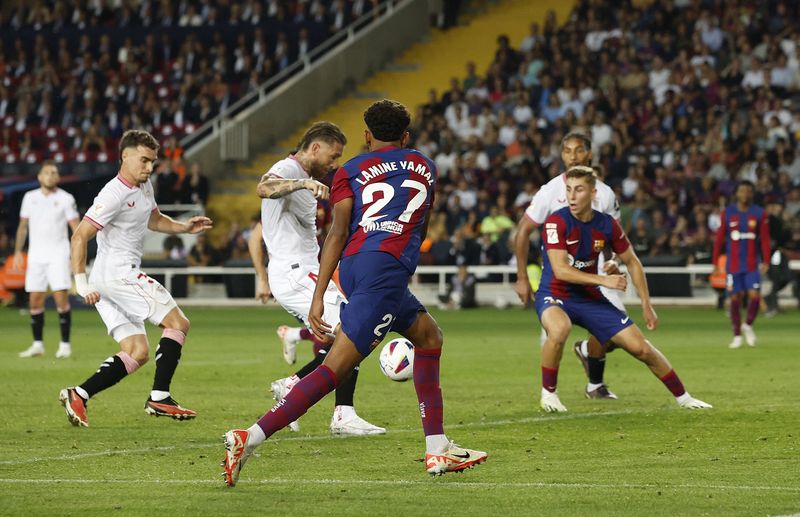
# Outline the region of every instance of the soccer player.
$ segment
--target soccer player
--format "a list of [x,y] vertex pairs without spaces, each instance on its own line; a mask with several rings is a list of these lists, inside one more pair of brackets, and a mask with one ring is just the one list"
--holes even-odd
[[54,162],[45,161],[36,176],[41,188],[25,193],[20,212],[20,222],[17,229],[13,265],[15,269],[21,270],[24,262],[22,250],[27,236],[29,235],[27,266],[25,277],[25,289],[29,294],[29,303],[33,341],[29,348],[19,353],[20,358],[44,356],[43,331],[45,316],[44,312],[48,286],[52,290],[59,317],[61,339],[55,358],[68,358],[71,354],[70,336],[71,324],[71,312],[68,290],[71,286],[69,263],[70,251],[67,224],[74,232],[78,225],[79,218],[74,197],[58,187],[60,175]]
[[[258,293],[263,294],[266,289],[270,289],[277,302],[290,314],[306,325],[319,270],[316,218],[317,214],[317,199],[328,199],[329,188],[319,181],[336,168],[347,139],[338,126],[329,122],[317,122],[308,129],[298,145],[297,152],[274,164],[262,178],[257,189],[261,201],[261,223],[254,231],[249,248],[259,282]],[[331,434],[357,436],[384,434],[385,430],[366,421],[355,413],[353,398],[359,370],[357,365],[348,377],[342,379],[336,390],[336,402],[330,426]],[[301,378],[315,370],[323,361],[332,340],[329,335],[325,340],[317,341],[318,348],[312,360],[292,376],[271,382],[271,389],[276,400],[280,403]],[[333,281],[327,284],[325,299],[325,316],[327,321],[339,322],[340,304],[345,300]],[[278,332],[284,342],[284,354],[286,357],[287,340],[291,340],[293,332],[287,328],[281,327]],[[264,267],[263,247],[257,241],[259,230],[269,256],[268,267]],[[293,431],[299,431],[298,423],[292,422],[289,427]]]
[[383,100],[374,103],[365,112],[367,152],[347,162],[335,175],[332,195],[333,223],[322,250],[319,276],[308,318],[315,334],[322,338],[334,329],[325,318],[324,305],[328,284],[341,257],[340,282],[349,302],[342,307],[340,328],[323,363],[298,383],[285,398],[248,429],[234,429],[225,434],[226,453],[223,465],[226,483],[231,487],[236,484],[242,467],[255,448],[277,431],[303,414],[330,391],[381,342],[390,330],[399,332],[415,345],[414,379],[426,441],[426,471],[433,474],[464,470],[486,460],[487,453],[463,448],[450,441],[443,431],[443,406],[439,380],[439,362],[443,337],[438,325],[409,290],[407,284],[419,261],[419,248],[425,234],[436,181],[436,171],[433,161],[418,151],[403,148],[409,140],[408,128],[411,119],[406,107],[395,101]]
[[[72,425],[88,427],[86,407],[89,398],[117,383],[148,361],[149,346],[143,321],[148,320],[164,330],[155,353],[156,363],[154,384],[144,407],[146,413],[156,416],[167,416],[179,420],[195,418],[196,412],[180,406],[171,396],[170,383],[179,361],[190,323],[169,293],[140,269],[144,235],[147,229],[167,234],[198,233],[213,227],[208,217],[196,216],[184,222],[177,221],[161,213],[156,204],[149,179],[157,159],[159,144],[149,132],[131,129],[124,133],[119,144],[121,163],[118,175],[106,184],[97,196],[73,235],[71,243],[71,260],[77,291],[87,304],[95,305],[110,335],[120,346],[120,352],[104,361],[98,370],[80,385],[61,389],[60,399]],[[85,271],[86,267],[87,243],[97,235],[98,251],[88,282]]]
[[[721,222],[715,238],[712,264],[716,264],[724,246],[726,256],[727,288],[730,298],[730,317],[732,324],[734,337],[728,348],[734,349],[742,346],[742,332],[749,347],[755,346],[757,338],[752,327],[758,313],[760,304],[760,275],[768,272],[770,256],[770,243],[768,217],[766,212],[761,206],[753,204],[754,186],[750,181],[740,181],[735,192],[736,203],[728,206],[722,214]],[[744,325],[741,320],[742,293],[746,291],[748,298],[747,316]]]
[[[527,303],[532,293],[526,267],[527,265],[530,236],[534,229],[541,226],[550,214],[567,206],[566,175],[562,173],[547,183],[537,192],[519,223],[515,243],[515,251],[517,266],[517,280],[515,289],[523,303]],[[586,340],[578,341],[573,348],[588,378],[585,394],[589,399],[617,399],[616,395],[608,389],[604,381],[606,354],[614,345],[610,343],[602,343],[593,335]],[[567,169],[577,166],[589,166],[592,160],[591,140],[581,132],[570,132],[561,141],[561,158]],[[544,384],[545,371],[558,370],[561,356],[560,352],[545,347],[546,335],[542,328],[542,372],[543,384],[540,405],[546,412],[559,412],[568,411],[555,394],[556,386]],[[594,208],[619,220],[620,215],[619,206],[613,190],[601,181],[596,181],[597,195],[591,204]],[[617,263],[613,260],[604,260],[605,255],[601,254],[598,266],[600,273],[618,273]],[[616,307],[624,312],[625,308],[618,293],[602,286],[601,291]]]
[[[566,187],[568,206],[553,213],[545,220],[543,241],[545,249],[544,264],[540,286],[536,296],[535,305],[538,316],[547,333],[547,344],[560,354],[574,323],[585,328],[602,342],[612,341],[617,345],[642,362],[662,381],[681,407],[693,409],[710,408],[709,404],[690,396],[665,356],[649,342],[627,314],[614,306],[599,290],[598,285],[623,291],[627,286],[627,279],[623,274],[598,275],[598,259],[608,243],[625,265],[642,301],[643,316],[648,329],[656,330],[658,318],[650,302],[649,293],[643,268],[621,227],[615,219],[592,208],[592,200],[596,195],[596,179],[591,170],[580,166],[569,169],[566,174]],[[557,384],[557,370],[543,369],[545,386]]]

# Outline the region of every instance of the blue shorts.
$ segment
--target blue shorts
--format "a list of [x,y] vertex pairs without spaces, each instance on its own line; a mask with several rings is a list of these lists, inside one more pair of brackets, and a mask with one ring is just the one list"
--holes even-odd
[[587,299],[569,299],[563,300],[537,293],[535,303],[535,308],[540,320],[544,311],[552,306],[558,307],[564,311],[573,323],[586,329],[602,343],[606,343],[617,334],[634,323],[629,316],[614,306],[604,297],[595,300]]
[[760,271],[753,271],[755,272],[733,273],[728,273],[726,279],[728,293],[734,294],[748,290],[759,290],[760,286]]
[[359,353],[366,356],[379,344],[391,330],[403,332],[415,322],[419,312],[426,312],[425,308],[410,291],[408,287],[410,276],[406,268],[390,254],[382,252],[364,252],[341,259],[339,277],[342,290],[349,302],[342,306],[340,315],[342,331],[354,342]]

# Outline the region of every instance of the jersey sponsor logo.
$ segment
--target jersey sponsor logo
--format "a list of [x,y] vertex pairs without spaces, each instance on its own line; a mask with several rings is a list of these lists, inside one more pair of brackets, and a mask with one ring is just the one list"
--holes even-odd
[[578,240],[567,240],[566,243],[571,246],[572,245],[576,244],[580,241]]
[[547,240],[548,244],[555,244],[559,243],[559,240],[558,233],[557,229],[553,228],[552,229],[548,228],[547,230],[546,228]]
[[367,233],[375,231],[381,231],[400,235],[403,233],[404,225],[396,221],[380,221],[382,222],[373,221],[367,223],[362,227],[364,233]]
[[756,234],[752,232],[741,232],[737,230],[733,230],[730,234],[732,241],[747,240],[753,240],[756,238]]
[[576,269],[581,270],[587,269],[594,265],[596,261],[594,260],[583,261],[579,260],[575,260],[572,255],[568,255],[569,264]]
[[599,252],[603,250],[605,247],[605,240],[601,239],[597,240],[594,240],[593,249],[595,252]]
[[91,212],[95,214],[99,214],[103,212],[105,208],[104,204],[100,202],[95,202],[93,206],[90,209]]

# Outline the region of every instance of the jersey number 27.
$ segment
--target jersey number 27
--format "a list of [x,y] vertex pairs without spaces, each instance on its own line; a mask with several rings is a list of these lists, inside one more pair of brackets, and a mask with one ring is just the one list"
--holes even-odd
[[[362,191],[362,202],[363,206],[369,205],[365,211],[359,225],[365,227],[371,223],[386,216],[378,213],[391,201],[395,194],[395,189],[391,184],[380,182],[375,182],[367,185]],[[417,191],[415,195],[411,198],[403,213],[398,217],[398,221],[406,223],[410,222],[413,215],[424,203],[427,196],[427,190],[426,185],[416,180],[407,179],[400,185]],[[382,194],[381,198],[376,199],[376,194],[380,192]]]

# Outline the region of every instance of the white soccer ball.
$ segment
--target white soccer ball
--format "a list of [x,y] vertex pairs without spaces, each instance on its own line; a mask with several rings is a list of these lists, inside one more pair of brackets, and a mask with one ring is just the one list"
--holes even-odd
[[414,351],[413,344],[408,340],[404,338],[397,338],[386,343],[381,351],[379,359],[379,365],[382,372],[390,379],[394,381],[402,382],[412,378],[413,374]]

